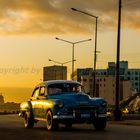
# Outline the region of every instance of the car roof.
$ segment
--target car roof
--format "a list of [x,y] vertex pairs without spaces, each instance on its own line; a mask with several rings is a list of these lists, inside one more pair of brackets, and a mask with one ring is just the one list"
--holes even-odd
[[59,83],[72,83],[81,85],[80,82],[75,81],[71,80],[48,80],[50,81],[45,81],[37,85],[36,87],[41,86],[46,86],[47,87],[49,85]]

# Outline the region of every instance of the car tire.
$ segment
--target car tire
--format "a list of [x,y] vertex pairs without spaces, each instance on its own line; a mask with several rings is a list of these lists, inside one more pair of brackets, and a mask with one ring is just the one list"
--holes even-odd
[[106,119],[104,118],[96,118],[93,123],[94,126],[96,130],[101,131],[105,129],[106,125]]
[[24,117],[24,127],[27,128],[33,128],[34,124],[34,120],[32,116],[31,117],[30,113],[25,112]]
[[55,130],[59,129],[58,128],[58,122],[57,121],[53,119],[53,115],[51,111],[49,111],[51,110],[47,111],[46,118],[46,127],[48,131]]

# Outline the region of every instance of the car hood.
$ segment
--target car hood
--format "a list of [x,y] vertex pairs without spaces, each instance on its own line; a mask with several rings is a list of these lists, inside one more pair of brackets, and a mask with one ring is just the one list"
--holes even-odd
[[64,103],[74,105],[95,105],[99,104],[99,100],[103,100],[100,98],[92,98],[88,95],[83,93],[61,93],[63,94],[58,94],[50,95],[49,94],[48,99],[53,100],[59,99],[64,101]]
[[81,93],[61,93],[63,94],[59,94],[49,95],[48,98],[51,99],[57,99],[68,100],[75,101],[73,100],[78,101],[89,101],[89,96],[85,94]]

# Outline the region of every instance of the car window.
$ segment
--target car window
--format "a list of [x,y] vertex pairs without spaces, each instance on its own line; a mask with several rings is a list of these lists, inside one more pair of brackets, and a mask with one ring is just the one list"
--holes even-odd
[[33,97],[36,98],[39,96],[39,88],[36,88],[33,93]]
[[48,94],[63,93],[78,93],[82,91],[82,89],[81,85],[73,83],[55,83],[57,84],[52,84],[48,86]]
[[45,94],[45,87],[41,87],[40,90],[39,96],[44,96]]
[[52,88],[54,87],[50,88],[52,87],[48,88],[48,94],[53,94],[57,93],[62,92],[62,89],[58,88]]

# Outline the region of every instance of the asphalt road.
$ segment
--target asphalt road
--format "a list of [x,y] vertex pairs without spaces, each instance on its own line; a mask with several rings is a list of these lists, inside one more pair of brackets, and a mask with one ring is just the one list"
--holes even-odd
[[0,115],[0,140],[25,140],[117,140],[121,139],[134,140],[139,140],[140,138],[140,126],[125,125],[117,124],[108,124],[106,129],[105,130],[100,132],[95,130],[93,126],[91,125],[84,124],[80,125],[75,125],[69,130],[64,130],[66,129],[62,126],[61,125],[58,131],[50,132],[48,132],[45,128],[45,122],[38,122],[33,129],[25,129],[23,126],[23,119],[15,115]]

